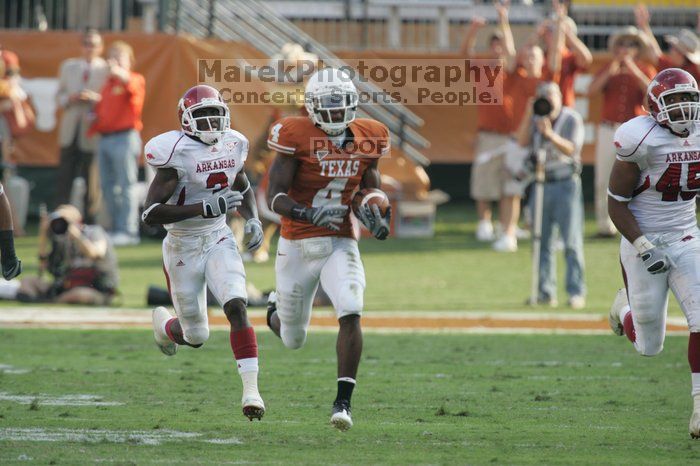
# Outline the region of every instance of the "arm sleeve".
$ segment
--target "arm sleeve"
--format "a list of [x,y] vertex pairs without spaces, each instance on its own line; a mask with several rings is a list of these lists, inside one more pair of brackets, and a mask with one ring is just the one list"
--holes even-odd
[[295,155],[297,151],[297,145],[293,136],[292,120],[288,119],[283,119],[273,123],[270,128],[267,141],[268,147],[272,150],[287,155]]

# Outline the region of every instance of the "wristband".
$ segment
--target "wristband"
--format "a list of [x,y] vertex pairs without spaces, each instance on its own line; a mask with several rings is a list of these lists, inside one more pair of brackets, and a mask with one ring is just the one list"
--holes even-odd
[[145,223],[148,216],[153,209],[162,204],[160,203],[154,203],[143,212],[141,218],[144,223]]
[[614,194],[608,188],[607,193],[607,195],[613,199],[619,202],[630,202],[632,199],[632,197],[626,197]]
[[654,244],[650,241],[643,235],[634,240],[633,245],[639,253],[641,255],[654,248],[655,248]]
[[274,196],[270,203],[270,210],[273,212],[277,213],[274,208],[274,204],[277,199],[281,196],[287,196],[287,194],[282,192],[280,192]]

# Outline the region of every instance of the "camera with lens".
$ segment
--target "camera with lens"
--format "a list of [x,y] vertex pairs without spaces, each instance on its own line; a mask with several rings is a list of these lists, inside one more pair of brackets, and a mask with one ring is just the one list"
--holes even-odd
[[537,116],[541,117],[546,116],[550,114],[553,108],[552,104],[547,98],[543,97],[539,97],[534,101],[533,106],[533,113]]
[[52,233],[59,236],[63,235],[67,232],[69,224],[67,220],[62,216],[58,213],[53,213],[49,218],[49,227]]

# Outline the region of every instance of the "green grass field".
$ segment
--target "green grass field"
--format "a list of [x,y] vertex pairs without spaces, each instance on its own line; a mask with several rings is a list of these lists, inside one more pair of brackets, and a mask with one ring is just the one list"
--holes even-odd
[[[434,239],[392,239],[382,242],[370,239],[362,240],[360,246],[368,283],[365,296],[365,310],[522,310],[530,289],[531,251],[529,241],[521,242],[519,252],[512,254],[496,253],[490,249],[490,245],[476,242],[474,238],[475,223],[473,210],[465,204],[456,204],[441,207],[438,212],[437,234]],[[589,219],[586,226],[585,256],[587,269],[588,307],[583,312],[605,313],[617,289],[622,286],[618,255],[618,240],[598,240],[590,238],[594,230],[593,221]],[[147,284],[153,284],[165,287],[162,265],[160,241],[149,240],[142,245],[118,249],[122,282],[123,306],[144,308]],[[261,290],[274,288],[274,265],[272,260],[265,264],[246,264],[248,278]],[[25,263],[25,273],[30,274],[36,271],[36,237],[26,237],[19,240],[19,252]],[[558,267],[560,309],[565,309],[566,297],[563,285],[564,263],[560,252]],[[677,306],[672,303],[672,312],[677,313]]]
[[[639,358],[623,338],[591,336],[366,335],[364,358],[354,400],[355,427],[348,433],[337,432],[327,423],[334,394],[334,335],[313,333],[303,350],[286,351],[272,333],[259,331],[262,369],[259,383],[269,411],[262,422],[249,423],[240,413],[240,384],[231,360],[227,333],[217,331],[201,350],[184,349],[171,359],[156,351],[149,331],[87,331],[3,330],[0,363],[13,365],[11,372],[0,373],[0,440],[0,465],[31,461],[40,464],[228,464],[237,463],[316,464],[693,464],[700,459],[700,442],[689,440],[686,427],[691,408],[684,338],[669,337],[665,352],[657,358]],[[49,405],[57,396],[92,395],[104,403],[122,403],[115,406],[79,406]],[[23,404],[7,398],[24,394]]]
[[[690,441],[686,428],[691,411],[685,337],[668,337],[665,351],[658,358],[640,358],[625,338],[610,336],[422,334],[366,334],[363,358],[353,403],[354,428],[348,433],[336,432],[328,423],[331,403],[335,395],[335,335],[312,332],[304,349],[290,352],[267,329],[258,329],[261,363],[260,388],[269,410],[262,422],[249,423],[240,412],[240,382],[234,367],[227,334],[216,330],[202,350],[183,349],[172,359],[157,351],[148,330],[57,330],[0,328],[0,464],[235,464],[693,464],[700,461],[700,441]],[[521,310],[529,291],[530,247],[525,241],[517,254],[499,254],[474,241],[473,215],[465,205],[441,207],[435,240],[361,241],[368,284],[365,300],[367,310]],[[159,242],[151,241],[136,247],[119,249],[124,306],[145,308],[146,285],[163,285]],[[586,240],[588,308],[582,312],[605,314],[620,282],[616,240]],[[262,290],[274,286],[273,263],[247,265],[249,278]],[[36,272],[35,237],[23,237],[18,242],[27,275]],[[564,307],[538,311],[563,312]],[[567,300],[560,285],[560,302]],[[672,313],[679,314],[672,298]],[[4,308],[18,304],[2,302]]]

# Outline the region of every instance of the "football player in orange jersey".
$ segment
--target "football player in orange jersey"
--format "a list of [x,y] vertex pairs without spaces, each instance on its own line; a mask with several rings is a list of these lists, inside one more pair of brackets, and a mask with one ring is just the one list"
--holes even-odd
[[[331,423],[341,431],[351,428],[350,402],[362,350],[362,334],[360,322],[365,284],[365,277],[349,210],[353,192],[358,188],[379,188],[381,181],[377,166],[379,158],[388,153],[390,146],[388,129],[378,121],[355,118],[359,97],[351,78],[342,70],[326,68],[313,75],[305,87],[305,104],[309,116],[284,117],[271,126],[267,145],[278,153],[270,171],[268,194],[271,209],[283,217],[276,261],[276,293],[271,295],[267,317],[268,325],[288,348],[297,349],[304,344],[311,315],[312,302],[320,282],[333,304],[340,324],[336,348],[338,363],[337,396],[332,409]],[[383,218],[378,209],[367,206],[359,214],[360,220],[377,239],[384,240],[389,234],[390,210]]]

